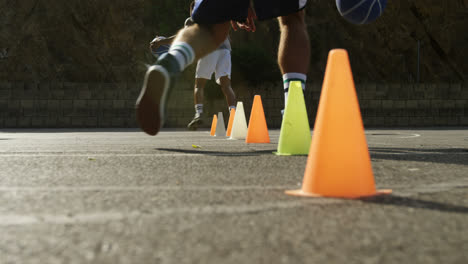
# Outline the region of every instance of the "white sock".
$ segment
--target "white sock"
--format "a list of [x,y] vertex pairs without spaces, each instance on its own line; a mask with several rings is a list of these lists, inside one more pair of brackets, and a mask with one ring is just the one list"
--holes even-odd
[[301,82],[303,91],[305,91],[305,85],[307,77],[305,74],[299,73],[287,73],[283,75],[284,93],[284,103],[285,107],[286,107],[288,95],[289,87],[291,81],[299,81]]
[[192,63],[193,63],[195,56],[195,54],[192,48],[188,43],[182,42],[174,42],[171,46],[168,53],[174,56],[178,62],[180,67],[180,70],[183,71],[186,67]]
[[203,112],[203,104],[195,104],[195,114],[196,116],[200,116]]

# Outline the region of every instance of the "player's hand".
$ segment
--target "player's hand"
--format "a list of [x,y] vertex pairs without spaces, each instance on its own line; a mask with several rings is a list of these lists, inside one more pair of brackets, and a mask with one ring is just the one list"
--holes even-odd
[[231,21],[231,25],[234,31],[237,31],[239,28],[245,30],[249,32],[254,32],[256,31],[255,20],[257,17],[255,12],[253,8],[251,7],[249,7],[248,11],[248,15],[246,21],[244,22],[239,22]]
[[162,38],[156,37],[150,42],[150,49],[153,53],[154,52],[162,45],[161,41],[162,43]]

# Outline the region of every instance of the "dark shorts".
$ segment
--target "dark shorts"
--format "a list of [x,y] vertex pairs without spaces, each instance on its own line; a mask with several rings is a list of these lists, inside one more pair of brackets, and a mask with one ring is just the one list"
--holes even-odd
[[[243,22],[247,17],[249,4],[250,0],[196,0],[194,9],[192,15],[193,20],[197,23],[202,24],[216,24],[226,22],[231,20]],[[255,11],[259,20],[264,20],[286,15],[297,12],[303,9],[307,1],[308,0],[253,0]]]

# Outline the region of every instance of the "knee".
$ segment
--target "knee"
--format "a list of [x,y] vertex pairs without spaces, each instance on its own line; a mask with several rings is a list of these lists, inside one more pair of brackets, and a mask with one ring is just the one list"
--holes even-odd
[[227,90],[231,89],[231,84],[230,79],[226,76],[222,76],[221,78],[220,76],[219,83],[220,85],[223,90]]

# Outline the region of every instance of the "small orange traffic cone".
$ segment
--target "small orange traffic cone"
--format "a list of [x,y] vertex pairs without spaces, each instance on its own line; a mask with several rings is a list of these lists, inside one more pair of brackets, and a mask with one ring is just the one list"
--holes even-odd
[[216,129],[217,125],[217,116],[215,115],[214,114],[211,128],[210,135],[211,136],[215,136]]
[[362,120],[347,52],[343,48],[330,51],[316,120],[310,149],[303,181],[302,190],[286,191],[286,194],[302,196],[319,196],[349,198],[356,198],[376,195],[380,193],[390,193],[390,190],[378,191],[376,189]]
[[229,118],[227,132],[226,136],[229,137],[231,136],[231,133],[234,119],[235,115],[235,110],[233,107],[230,112],[230,116]]
[[270,140],[262,103],[260,95],[255,95],[248,127],[246,139],[246,143],[270,143]]

